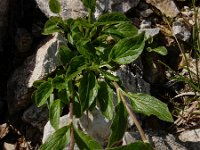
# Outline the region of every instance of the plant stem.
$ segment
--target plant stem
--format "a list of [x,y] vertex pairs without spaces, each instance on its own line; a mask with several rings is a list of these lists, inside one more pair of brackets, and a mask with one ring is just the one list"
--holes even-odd
[[[70,150],[74,150],[75,141],[74,140],[74,135],[73,126],[71,126],[70,129]],[[70,97],[70,105],[69,103],[70,107],[69,110],[70,108],[70,118],[72,125],[73,123],[73,106],[72,97]]]
[[147,139],[141,126],[135,114],[131,109],[124,96],[121,89],[117,83],[115,82],[113,82],[114,87],[115,86],[117,93],[120,96],[121,100],[123,103],[128,113],[135,124],[140,134],[141,138],[143,141],[143,142],[148,143],[149,143],[148,139]]

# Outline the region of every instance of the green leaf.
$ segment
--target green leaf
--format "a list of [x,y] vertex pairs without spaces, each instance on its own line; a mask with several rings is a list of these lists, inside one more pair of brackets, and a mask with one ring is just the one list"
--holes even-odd
[[63,89],[66,89],[66,84],[67,84],[65,79],[63,75],[59,75],[61,76],[56,76],[52,81],[53,87],[59,90],[59,91]]
[[58,0],[49,0],[49,7],[52,12],[57,14],[60,13],[61,9],[61,6]]
[[159,119],[170,122],[173,122],[173,119],[170,112],[169,111],[167,105],[154,97],[151,96],[147,94],[137,93],[128,93],[128,95],[127,95],[131,101],[131,104],[133,108],[136,112],[142,113],[148,116],[153,115],[157,116]]
[[115,82],[119,81],[119,77],[118,76],[114,76],[114,75],[106,71],[101,70],[102,75],[106,78],[112,81],[117,81]]
[[89,108],[90,106],[94,101],[98,93],[98,84],[95,76],[92,72],[88,72],[90,73],[85,74],[81,80],[80,83],[79,90],[79,94],[81,105],[83,109],[81,110],[85,111],[84,110]]
[[63,45],[63,47],[62,45],[59,49],[59,57],[61,62],[63,66],[66,66],[71,60],[75,55],[69,48]]
[[108,145],[109,147],[113,147],[114,145],[118,144],[123,137],[124,134],[126,130],[128,120],[127,122],[127,119],[128,115],[126,111],[122,102],[121,100],[118,105],[116,107],[116,113],[113,121],[111,127],[112,132],[109,138],[109,142]]
[[123,146],[112,148],[105,149],[108,150],[153,150],[153,149],[150,144],[142,142],[143,141],[136,141],[136,142]]
[[55,100],[51,106],[50,109],[49,114],[50,118],[50,122],[52,126],[55,130],[57,130],[59,126],[60,117],[62,110],[62,105],[63,107],[61,100],[57,99],[59,100]]
[[85,56],[79,55],[81,56],[76,56],[72,58],[68,68],[67,71],[67,80],[70,80],[76,76],[80,73],[81,73],[81,71],[87,68],[87,63],[84,57]]
[[121,40],[116,44],[114,46],[112,49],[110,54],[109,57],[111,59],[115,62],[119,64],[128,64],[132,62],[138,58],[141,54],[144,48],[145,42],[144,38],[144,34],[142,33],[132,38],[132,37],[125,38]]
[[34,80],[33,87],[37,88],[43,83],[47,81],[44,80],[36,80],[35,82]]
[[51,81],[47,81],[43,83],[38,87],[38,89],[33,93],[33,97],[35,102],[38,107],[40,107],[45,104],[50,95],[53,91],[53,87]]
[[67,125],[69,126],[64,126],[64,127],[59,129],[51,135],[43,145],[42,144],[40,148],[38,149],[40,150],[63,150],[69,142],[70,138],[70,130],[69,130],[71,125]]
[[113,102],[113,91],[107,83],[102,81],[103,82],[99,82],[99,89],[97,97],[97,99],[99,103],[100,109],[103,115],[110,120],[113,118],[114,109]]
[[93,12],[95,11],[96,4],[96,0],[82,0],[85,7],[89,9]]
[[81,131],[78,131],[80,130],[74,128],[74,137],[77,144],[80,149],[85,150],[89,150],[102,149],[101,145],[98,143],[93,139],[92,138]]
[[153,51],[159,54],[164,56],[168,54],[168,52],[166,48],[167,47],[162,46],[158,46],[160,47],[154,48],[148,47],[147,50],[148,52],[152,52]]
[[132,37],[138,34],[138,29],[130,22],[124,22],[126,23],[122,22],[124,23],[120,23],[116,25],[110,27],[105,30],[103,30],[104,33],[108,33],[109,35],[112,34],[117,35],[123,37]]
[[97,21],[96,20],[95,25],[103,25],[110,24],[108,25],[115,24],[125,22],[129,22],[129,20],[124,14],[116,12],[111,12],[113,13],[107,13],[103,15],[101,15]]
[[43,33],[41,34],[46,35],[48,35],[53,34],[53,33],[62,31],[60,27],[58,25],[61,20],[59,19],[61,18],[56,17],[52,17],[45,23]]

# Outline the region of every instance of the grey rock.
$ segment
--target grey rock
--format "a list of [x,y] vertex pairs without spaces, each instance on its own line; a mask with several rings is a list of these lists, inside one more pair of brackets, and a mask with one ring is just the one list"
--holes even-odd
[[8,108],[9,112],[11,115],[22,110],[23,109],[27,108],[31,103],[32,86],[34,82],[35,81],[43,78],[54,71],[59,64],[60,66],[60,61],[59,63],[57,48],[58,48],[60,44],[65,44],[63,37],[57,34],[56,35],[37,50],[36,54],[33,55],[29,57],[25,60],[23,65],[15,70],[8,82],[7,87],[7,94]]
[[[97,6],[95,14],[95,18],[96,18],[104,12],[109,11],[125,12],[129,10],[131,8],[137,6],[140,0],[125,0],[127,1],[119,0],[97,0]],[[58,1],[61,3],[62,8],[61,17],[65,19],[68,18],[73,18],[82,17],[87,15],[87,13],[81,1],[79,0],[62,0]],[[36,0],[38,6],[47,17],[53,16],[57,15],[51,12],[48,5],[48,0]]]
[[178,20],[174,22],[173,23],[172,28],[172,32],[174,36],[175,36],[179,39],[183,41],[187,41],[185,42],[189,41],[190,37],[191,37],[191,33],[190,31],[184,23]]
[[3,51],[2,45],[3,43],[3,41],[2,41],[4,37],[6,34],[6,32],[8,24],[8,16],[9,4],[9,0],[1,0],[0,3],[0,34],[1,32],[0,37],[0,52]]
[[143,17],[149,17],[153,12],[153,10],[151,9],[147,9],[145,10],[140,12],[140,15]]
[[38,129],[42,132],[44,127],[44,126],[48,120],[48,109],[46,107],[42,107],[38,108],[37,106],[33,105],[31,106],[23,113],[22,120],[30,124],[34,127]]
[[152,28],[151,27],[152,22],[149,20],[144,20],[146,19],[142,20],[142,21],[140,25],[140,29]]
[[3,150],[16,150],[16,144],[8,143],[4,142],[3,145]]
[[165,15],[168,17],[172,17],[172,18],[177,16],[179,13],[179,11],[176,5],[173,0],[146,0],[146,2],[152,5],[158,9]]
[[[77,127],[81,127],[81,128],[84,132],[88,134],[100,143],[100,144],[105,145],[105,144],[107,141],[110,134],[110,128],[109,130],[110,124],[110,122],[103,117],[101,113],[98,109],[93,110],[93,111],[88,113],[88,117],[87,114],[85,114],[79,119],[74,119],[73,122],[74,120],[73,124]],[[43,137],[43,144],[49,136],[52,135],[55,130],[53,128],[50,124],[48,121],[44,128]],[[60,123],[59,127],[61,128],[61,127],[65,126],[70,123],[70,121],[69,114],[60,118]]]
[[[145,131],[145,134],[150,143],[155,149],[156,150],[187,150],[187,148],[183,145],[181,143],[177,142],[176,137],[175,138],[172,134],[168,134],[164,132],[160,131],[152,132],[154,131]],[[138,132],[126,132],[123,138],[123,145],[124,145],[135,142],[135,141],[140,140],[141,140],[140,136]]]
[[157,27],[155,28],[144,28],[139,30],[139,32],[145,32],[145,35],[147,39],[151,37],[153,37],[159,34],[160,30],[161,29]]

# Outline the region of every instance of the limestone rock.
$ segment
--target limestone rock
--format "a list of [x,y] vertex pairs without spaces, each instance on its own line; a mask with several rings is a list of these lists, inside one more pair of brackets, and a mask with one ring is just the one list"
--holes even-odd
[[[97,8],[95,14],[95,16],[96,18],[104,12],[109,11],[125,12],[129,10],[131,8],[137,6],[140,0],[125,0],[127,1],[119,0],[97,0]],[[79,0],[59,0],[60,4],[61,2],[62,9],[61,16],[66,19],[67,18],[73,18],[82,17],[86,15],[87,15],[87,13],[81,1]],[[56,16],[50,10],[48,4],[48,0],[36,0],[38,6],[47,17],[54,16]]]
[[7,87],[7,97],[9,113],[13,114],[23,109],[27,108],[27,106],[29,106],[31,102],[32,86],[34,82],[35,81],[43,78],[50,73],[52,73],[56,68],[59,64],[58,54],[57,49],[61,43],[64,44],[64,40],[62,36],[61,36],[57,34],[37,50],[37,53],[27,58],[24,63],[21,67],[15,70],[8,82]]
[[168,17],[172,17],[172,18],[177,16],[179,12],[179,11],[176,5],[173,0],[146,0],[146,2],[154,6],[162,12],[162,13]]
[[[88,117],[87,119],[87,114],[85,114],[79,119],[74,119],[74,123],[76,127],[80,126],[83,131],[91,136],[96,140],[103,145],[106,143],[110,134],[110,128],[109,130],[110,124],[110,122],[104,118],[98,109],[96,109],[91,112],[88,113]],[[43,144],[49,136],[52,135],[55,130],[53,128],[50,124],[48,121],[44,128],[43,137]],[[70,119],[69,114],[60,118],[60,124],[59,126],[60,128],[69,124]]]

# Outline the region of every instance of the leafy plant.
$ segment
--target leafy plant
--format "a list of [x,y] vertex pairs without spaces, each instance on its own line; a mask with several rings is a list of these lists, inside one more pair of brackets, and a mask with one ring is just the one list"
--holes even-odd
[[[144,33],[138,33],[137,28],[133,26],[129,19],[124,15],[120,13],[108,13],[101,16],[95,21],[93,18],[93,14],[95,10],[96,0],[82,0],[83,4],[88,10],[89,14],[87,18],[68,19],[64,20],[60,17],[55,16],[50,18],[45,25],[43,34],[48,35],[57,32],[65,37],[68,45],[62,45],[59,49],[59,55],[62,66],[55,76],[45,81],[44,80],[35,82],[36,90],[33,94],[33,98],[38,107],[47,104],[50,112],[50,120],[51,124],[57,131],[39,148],[42,150],[51,149],[52,146],[55,149],[62,149],[69,143],[72,150],[75,142],[80,149],[104,149],[101,145],[90,137],[78,129],[73,124],[74,117],[79,118],[86,111],[90,111],[97,107],[98,107],[104,116],[108,119],[112,121],[111,130],[112,132],[109,138],[107,149],[138,149],[142,148],[148,149],[152,149],[147,140],[142,129],[133,112],[134,111],[148,115],[154,115],[165,121],[173,122],[173,119],[166,105],[166,104],[151,96],[146,94],[126,93],[120,85],[121,82],[119,78],[110,72],[117,70],[121,64],[122,65],[129,64],[138,58],[141,54],[145,45],[145,38]],[[123,137],[127,124],[127,118],[130,114],[138,129],[144,142],[138,142],[121,147],[116,147],[118,143]],[[63,107],[65,106],[69,107],[71,122],[59,130],[59,120]],[[62,10],[58,0],[50,0],[49,4],[51,11],[57,14]],[[115,92],[118,100],[114,106],[113,102],[113,92]],[[128,101],[130,102],[131,106],[129,105]]]

